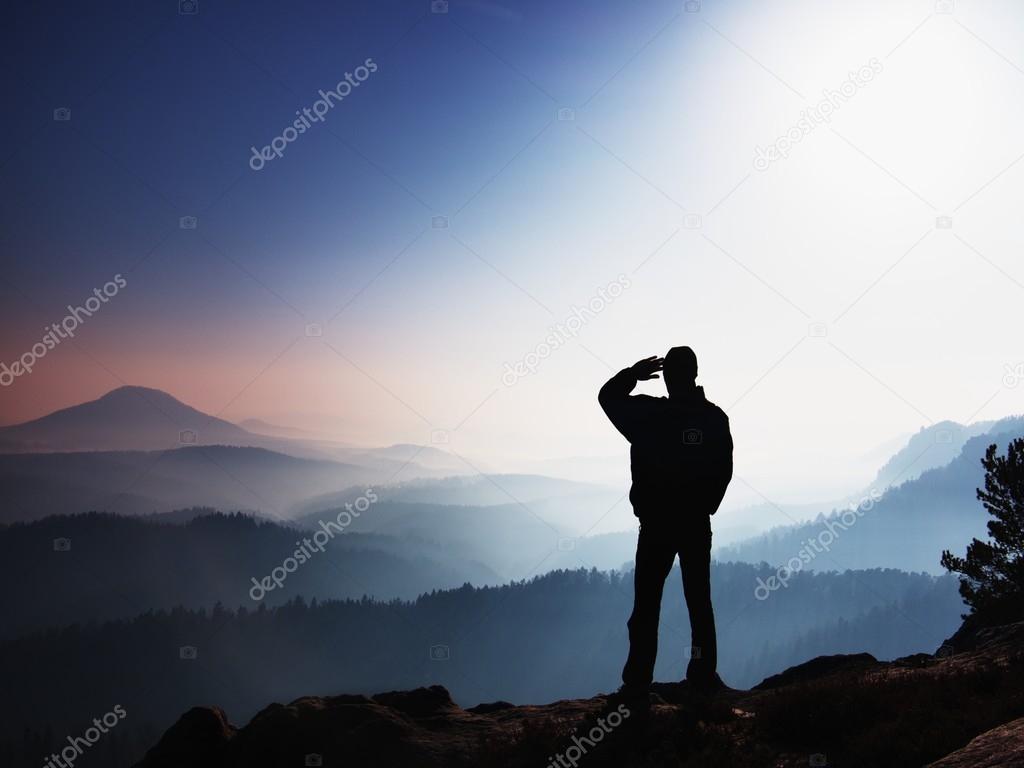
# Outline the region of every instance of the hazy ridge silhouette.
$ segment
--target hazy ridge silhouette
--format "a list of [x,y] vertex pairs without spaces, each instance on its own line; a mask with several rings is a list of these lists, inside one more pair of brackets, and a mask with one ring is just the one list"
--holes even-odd
[[[0,564],[15,588],[0,598],[5,624],[0,643],[6,691],[0,749],[6,765],[33,765],[45,745],[120,699],[135,715],[104,748],[80,764],[129,765],[190,705],[215,701],[242,722],[268,702],[312,694],[365,693],[443,683],[462,706],[499,699],[528,704],[614,689],[627,641],[622,621],[631,599],[633,533],[585,534],[596,513],[630,513],[618,490],[593,484],[528,474],[445,475],[452,457],[441,449],[399,445],[381,449],[326,445],[300,437],[272,438],[295,454],[255,445],[193,445],[148,452],[129,440],[125,450],[0,453],[7,525],[0,525]],[[878,473],[900,480],[821,554],[771,592],[757,591],[828,524],[826,518],[780,529],[716,550],[711,579],[719,621],[720,670],[729,684],[744,686],[823,654],[868,652],[883,660],[935,648],[957,628],[963,608],[953,577],[938,574],[938,552],[984,533],[985,514],[973,497],[982,475],[977,461],[989,441],[1003,443],[1022,432],[1020,419],[954,429],[944,423],[916,434]],[[374,484],[376,501],[323,551],[254,602],[248,591],[310,534]],[[679,680],[685,665],[690,627],[681,600],[665,598],[656,679]],[[95,404],[70,412],[84,424],[107,413]],[[410,479],[393,480],[395,466],[410,466]],[[261,510],[254,514],[221,514],[213,508]],[[277,510],[290,517],[286,524],[267,517]],[[181,649],[195,646],[196,658],[181,658]],[[106,508],[134,514],[80,513]],[[115,401],[138,393],[117,390]]]

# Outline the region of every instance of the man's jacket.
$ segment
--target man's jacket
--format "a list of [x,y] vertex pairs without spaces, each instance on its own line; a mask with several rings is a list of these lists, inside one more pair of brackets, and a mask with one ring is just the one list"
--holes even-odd
[[600,390],[599,402],[609,419],[631,444],[632,487],[629,498],[640,520],[651,519],[680,522],[695,515],[712,515],[717,511],[733,474],[733,445],[727,416],[720,408],[707,400],[702,387],[697,387],[682,396],[658,397],[631,394],[637,383],[635,375],[627,368],[612,377]]

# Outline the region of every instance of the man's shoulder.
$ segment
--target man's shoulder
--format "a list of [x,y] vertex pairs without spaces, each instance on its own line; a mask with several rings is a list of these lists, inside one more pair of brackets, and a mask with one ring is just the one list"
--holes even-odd
[[706,405],[706,409],[722,422],[727,423],[729,422],[728,416],[724,410],[716,404],[709,400],[705,400]]

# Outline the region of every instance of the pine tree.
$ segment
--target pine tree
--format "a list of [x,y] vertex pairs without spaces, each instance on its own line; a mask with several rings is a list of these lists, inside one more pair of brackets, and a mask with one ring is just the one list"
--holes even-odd
[[984,490],[978,488],[977,496],[993,519],[986,524],[991,541],[972,540],[963,559],[944,550],[940,564],[951,571],[960,574],[960,593],[971,612],[985,623],[1005,623],[1024,619],[1024,438],[1010,442],[1005,456],[997,456],[997,445],[990,445],[982,462],[986,473]]

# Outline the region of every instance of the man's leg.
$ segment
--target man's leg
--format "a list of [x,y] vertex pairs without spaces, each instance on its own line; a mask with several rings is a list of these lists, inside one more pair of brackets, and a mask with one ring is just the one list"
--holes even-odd
[[634,608],[628,623],[630,650],[622,675],[624,685],[629,689],[645,691],[652,681],[657,652],[658,630],[662,595],[665,581],[671,570],[676,555],[671,539],[648,524],[641,524],[636,554],[634,578]]
[[713,682],[717,666],[717,645],[715,623],[711,599],[710,574],[711,530],[709,517],[688,527],[681,535],[679,551],[683,586],[691,627],[691,656],[687,669],[687,679],[699,684]]

